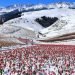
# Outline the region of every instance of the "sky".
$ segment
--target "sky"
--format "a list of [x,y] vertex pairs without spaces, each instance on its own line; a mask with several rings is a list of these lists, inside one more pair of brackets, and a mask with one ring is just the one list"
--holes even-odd
[[70,2],[74,2],[75,0],[0,0],[0,6],[7,6],[15,4],[37,4],[41,3],[45,4],[57,2],[64,2],[62,1],[67,2],[67,1]]

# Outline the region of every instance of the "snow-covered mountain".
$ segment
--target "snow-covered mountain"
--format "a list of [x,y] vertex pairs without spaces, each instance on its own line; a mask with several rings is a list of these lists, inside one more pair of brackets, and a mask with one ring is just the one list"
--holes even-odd
[[[45,5],[46,4],[30,5],[18,5],[20,4],[16,5],[17,4],[10,6],[6,7],[0,10],[0,14],[5,13],[3,12],[7,13],[13,10],[18,9],[20,12],[21,10],[21,17],[16,18],[9,20],[1,25],[0,28],[0,35],[7,36],[16,37],[29,38],[34,39],[32,38],[39,40],[43,40],[41,39],[45,40],[54,38],[59,37],[66,34],[73,33],[75,32],[75,8],[74,10],[75,6],[75,3],[61,2],[57,3],[53,3]],[[36,19],[38,19],[42,20],[43,15],[44,16],[48,18],[52,18],[56,17],[59,19],[51,25],[47,27],[46,28],[41,25],[41,24],[36,21]],[[68,42],[75,43],[74,40],[75,39],[69,39],[71,40],[62,41],[58,41],[58,43],[61,42],[65,42],[63,43]],[[39,37],[39,38],[37,37],[38,35]],[[42,34],[39,34],[40,33]],[[44,35],[46,36],[43,36]]]
[[0,8],[2,12],[2,9],[4,11],[5,10],[7,12],[6,10],[9,10],[18,9],[22,11],[27,11],[25,10],[34,11],[38,10],[36,11],[41,10],[47,9],[58,8],[75,8],[75,2],[71,3],[67,2],[59,2],[57,3],[44,4],[35,4],[37,5],[33,4],[16,4],[5,7],[2,7]]
[[[6,7],[6,9],[12,9],[21,8],[22,9],[23,8],[25,9],[28,8],[26,9],[30,8],[36,9],[40,8],[38,9],[46,8],[50,8],[51,7],[52,9],[53,7],[55,8],[59,7],[58,8],[62,7],[60,8],[69,7],[75,6],[75,2],[72,3],[68,2],[58,2],[56,3],[44,4],[40,4],[42,3],[38,4],[34,5],[36,4],[17,4],[11,5]],[[49,7],[47,6],[51,6]]]

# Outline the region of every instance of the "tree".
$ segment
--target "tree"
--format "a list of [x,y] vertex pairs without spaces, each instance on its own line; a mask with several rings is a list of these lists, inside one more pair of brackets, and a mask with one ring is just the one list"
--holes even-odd
[[34,20],[43,26],[43,27],[47,27],[51,25],[59,19],[56,17],[50,17],[42,16],[41,18],[37,18]]

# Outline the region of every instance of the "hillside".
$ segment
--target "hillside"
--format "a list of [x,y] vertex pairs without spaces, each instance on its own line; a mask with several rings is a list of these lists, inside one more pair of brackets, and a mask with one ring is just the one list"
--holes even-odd
[[[29,6],[23,5],[19,5],[11,6],[4,8],[2,8],[0,12],[1,12],[0,14],[4,14],[4,12],[7,13],[13,10],[18,9],[21,13],[21,17],[15,18],[12,19],[7,21],[2,24],[1,23],[0,30],[0,35],[7,35],[9,38],[9,36],[14,37],[19,37],[17,38],[21,37],[24,38],[33,39],[34,41],[37,40],[35,41],[40,40],[46,40],[50,39],[54,38],[53,39],[57,38],[57,40],[55,42],[55,40],[48,43],[50,43],[54,42],[54,43],[58,42],[59,43],[64,43],[62,42],[66,43],[68,42],[68,43],[72,42],[71,43],[75,44],[75,43],[71,41],[74,41],[74,37],[72,40],[72,38],[68,39],[64,39],[62,41],[58,39],[58,38],[56,37],[60,37],[60,39],[62,38],[60,36],[68,34],[73,33],[75,32],[75,20],[74,22],[75,16],[74,17],[75,13],[75,8],[74,10],[75,3],[66,3],[62,2],[64,3],[56,3],[45,5],[44,4],[34,5]],[[56,18],[58,20],[56,20],[52,18]],[[39,19],[39,21],[36,20]],[[65,42],[63,41],[65,40]]]

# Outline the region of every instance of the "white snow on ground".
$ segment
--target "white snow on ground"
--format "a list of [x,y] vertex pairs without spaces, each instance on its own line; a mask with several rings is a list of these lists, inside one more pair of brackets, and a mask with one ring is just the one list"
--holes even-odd
[[[43,33],[48,33],[47,36],[50,36],[50,34],[54,33],[53,36],[55,33],[58,34],[60,33],[60,34],[66,32],[64,33],[68,32],[72,32],[75,31],[74,29],[75,25],[75,20],[74,22],[75,16],[74,17],[75,13],[75,10],[69,9],[59,9],[59,11],[55,11],[55,12],[58,16],[56,17],[59,17],[59,21],[58,21],[51,26],[43,30],[41,30],[42,33],[45,34]],[[54,14],[55,15],[53,12],[52,16]],[[65,32],[63,32],[63,31],[64,31]]]
[[5,26],[1,26],[0,29],[0,33],[5,34],[10,34],[18,31],[22,28],[14,26],[10,26],[4,25]]
[[[73,9],[69,9],[65,8],[67,9],[64,8],[62,9],[58,9],[54,12],[59,16],[56,17],[59,17],[59,20],[51,26],[42,30],[41,29],[41,33],[45,34],[47,36],[45,37],[40,37],[45,39],[48,38],[52,38],[63,35],[64,34],[75,32],[75,15],[74,17],[75,13],[75,10]],[[71,41],[73,40],[68,40],[68,42],[75,43],[73,41],[75,40]],[[52,15],[56,16],[53,12]],[[66,40],[65,44],[67,42]],[[58,10],[59,10],[59,11],[58,12]],[[51,12],[51,11],[50,10],[50,12]],[[61,42],[61,41],[60,40],[60,42]]]
[[[43,27],[39,24],[34,21],[36,18],[40,18],[41,16],[47,16],[47,17],[58,17],[60,20],[57,23],[58,26],[57,26],[55,29],[57,29],[57,27],[61,26],[61,29],[65,29],[66,30],[66,29],[70,29],[73,28],[75,22],[74,21],[74,19],[75,18],[74,15],[75,15],[75,10],[74,9],[67,9],[67,8],[58,9],[56,8],[56,9],[48,9],[48,10],[34,11],[34,12],[26,12],[22,14],[21,18],[18,18],[18,19],[13,19],[13,20],[11,20],[5,23],[5,24],[11,24],[11,25],[20,26],[24,28],[28,28],[32,30],[41,30],[42,31],[42,33],[45,33],[43,31],[45,31],[46,32],[47,29],[48,29],[48,32],[50,30],[51,31],[51,29],[53,30],[54,29],[54,26],[53,25],[47,28],[45,30],[42,30]],[[62,23],[64,26],[61,26],[60,24]],[[65,23],[62,23],[63,20]],[[68,23],[66,24],[66,23]],[[64,27],[62,28],[62,27]],[[59,24],[59,25],[58,24]],[[53,26],[53,27],[52,26]],[[57,31],[58,31],[58,30]]]
[[[22,13],[22,16],[18,18],[13,19],[8,21],[3,24],[3,28],[1,25],[0,30],[0,34],[8,34],[12,36],[21,37],[29,36],[27,35],[31,32],[33,32],[31,33],[35,35],[35,31],[37,33],[39,31],[45,35],[47,36],[45,37],[41,36],[39,37],[43,39],[43,38],[47,39],[45,38],[51,38],[59,36],[63,34],[75,32],[75,20],[74,22],[75,18],[75,9],[71,9],[67,8],[69,7],[69,4],[65,4],[67,3],[60,5],[62,4],[57,3],[59,4],[56,4],[54,5],[54,9],[49,9],[37,11],[26,12]],[[34,20],[37,18],[43,17],[41,16],[53,17],[57,17],[60,19],[57,21],[52,25],[46,28],[43,27]],[[41,5],[41,3],[38,7],[38,5],[32,7],[37,8],[41,7],[41,8],[45,6],[46,5]],[[64,8],[58,8],[62,6]],[[49,5],[51,4],[47,5],[47,6],[51,6]],[[53,5],[54,4],[50,5],[53,6]],[[56,6],[58,7],[55,7]],[[30,29],[30,32],[29,31]]]

